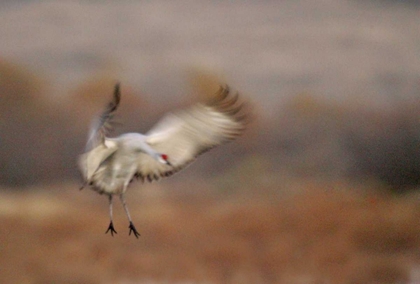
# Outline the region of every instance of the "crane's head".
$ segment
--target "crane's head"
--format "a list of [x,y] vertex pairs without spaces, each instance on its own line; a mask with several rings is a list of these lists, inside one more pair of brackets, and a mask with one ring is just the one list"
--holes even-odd
[[158,154],[158,158],[157,160],[162,163],[167,165],[171,166],[171,164],[168,160],[168,156],[165,154]]

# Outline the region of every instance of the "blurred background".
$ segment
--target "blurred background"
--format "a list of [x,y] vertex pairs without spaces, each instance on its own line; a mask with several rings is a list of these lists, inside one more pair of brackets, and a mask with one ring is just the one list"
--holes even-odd
[[[420,181],[420,1],[375,0],[195,1],[38,1],[0,1],[0,283],[375,283],[420,283],[420,200],[418,192]],[[216,77],[227,82],[249,100],[254,118],[244,136],[201,157],[191,167],[172,177],[153,184],[133,183],[126,197],[136,226],[142,235],[139,240],[128,236],[128,224],[121,206],[116,202],[114,212],[117,236],[104,235],[108,222],[108,199],[90,190],[78,191],[81,182],[76,163],[77,156],[82,153],[91,120],[110,99],[116,81],[122,82],[122,102],[116,119],[121,123],[113,135],[129,131],[146,132],[166,111],[199,101],[207,83]]]

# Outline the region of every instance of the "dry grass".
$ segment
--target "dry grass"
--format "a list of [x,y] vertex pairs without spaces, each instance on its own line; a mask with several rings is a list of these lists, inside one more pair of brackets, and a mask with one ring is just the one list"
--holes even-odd
[[420,208],[417,200],[378,196],[369,197],[353,193],[332,191],[316,188],[285,198],[270,196],[233,195],[229,197],[188,195],[184,196],[165,194],[165,190],[154,184],[151,191],[131,192],[129,201],[136,224],[142,235],[139,240],[128,236],[127,222],[119,205],[115,208],[117,236],[113,237],[104,234],[108,221],[106,197],[98,199],[96,193],[90,191],[78,193],[75,186],[61,186],[62,192],[44,190],[36,193],[2,193],[0,201],[0,221],[1,225],[0,244],[0,278],[3,283],[358,283],[408,283],[410,270],[418,261],[418,250],[420,246]]

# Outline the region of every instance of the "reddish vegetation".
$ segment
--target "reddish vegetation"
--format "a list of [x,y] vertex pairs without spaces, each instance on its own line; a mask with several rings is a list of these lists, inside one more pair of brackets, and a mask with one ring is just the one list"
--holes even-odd
[[36,193],[2,194],[0,205],[0,221],[1,225],[0,244],[0,278],[2,283],[140,283],[145,280],[155,283],[407,283],[410,271],[418,261],[418,250],[420,246],[420,207],[416,199],[377,196],[371,197],[361,194],[321,189],[314,189],[287,197],[244,195],[219,196],[171,195],[168,190],[157,187],[152,192],[166,194],[158,196],[143,191],[131,192],[129,201],[135,222],[142,235],[138,240],[128,234],[128,225],[120,205],[115,208],[115,222],[118,235],[113,237],[103,234],[108,224],[106,198],[89,191],[81,192],[68,188],[59,194],[42,191]]

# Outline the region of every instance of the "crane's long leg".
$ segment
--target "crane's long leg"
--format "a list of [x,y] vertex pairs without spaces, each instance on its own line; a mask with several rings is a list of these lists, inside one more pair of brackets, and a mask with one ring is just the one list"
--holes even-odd
[[108,228],[106,232],[105,233],[111,232],[109,233],[113,236],[114,233],[117,234],[116,230],[114,229],[113,222],[113,211],[112,200],[113,196],[111,195],[109,195],[109,209],[110,219],[110,223]]
[[133,223],[127,206],[125,201],[124,194],[123,192],[120,196],[120,200],[121,200],[123,206],[129,221],[129,228],[130,230],[129,233],[130,236],[132,232],[137,239],[140,235],[136,229]]

